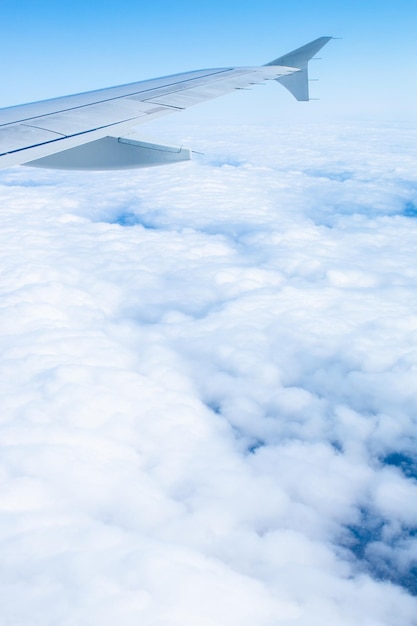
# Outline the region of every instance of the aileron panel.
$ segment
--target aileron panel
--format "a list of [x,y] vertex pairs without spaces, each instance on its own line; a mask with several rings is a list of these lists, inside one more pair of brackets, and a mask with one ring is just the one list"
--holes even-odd
[[56,133],[22,124],[15,124],[0,128],[0,155],[38,145],[59,139],[60,135]]

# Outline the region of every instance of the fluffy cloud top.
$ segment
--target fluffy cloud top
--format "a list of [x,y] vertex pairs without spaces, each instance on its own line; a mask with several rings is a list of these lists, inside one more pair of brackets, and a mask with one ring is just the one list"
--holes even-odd
[[358,125],[342,129],[329,126],[297,129],[227,128],[193,133],[188,142],[206,153],[189,164],[114,174],[68,174],[19,168],[0,173],[1,213],[0,246],[1,413],[0,418],[0,613],[3,626],[110,626],[115,624],[157,626],[314,626],[318,625],[411,626],[417,623],[417,481],[416,415],[417,411],[417,223],[416,130]]

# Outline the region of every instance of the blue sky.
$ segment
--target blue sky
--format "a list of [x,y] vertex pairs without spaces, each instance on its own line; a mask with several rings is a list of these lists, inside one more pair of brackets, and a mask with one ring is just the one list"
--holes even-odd
[[[98,2],[6,0],[2,5],[1,56],[9,62],[2,65],[2,83],[8,87],[2,90],[0,105],[5,106],[204,67],[261,64],[321,35],[332,35],[344,39],[331,43],[323,53],[323,62],[316,62],[311,75],[320,76],[320,83],[312,85],[313,95],[321,98],[320,104],[295,108],[290,96],[283,92],[275,96],[271,88],[266,98],[262,89],[239,100],[239,117],[256,122],[278,115],[300,117],[374,117],[398,121],[415,119],[416,81],[411,78],[415,73],[417,8],[412,0],[351,2],[347,3],[326,1],[287,3],[264,0],[246,5],[233,1],[204,3],[157,0],[151,3],[140,3],[129,0]],[[235,109],[233,97],[205,106],[214,118]],[[197,120],[200,114],[194,111],[186,114]]]

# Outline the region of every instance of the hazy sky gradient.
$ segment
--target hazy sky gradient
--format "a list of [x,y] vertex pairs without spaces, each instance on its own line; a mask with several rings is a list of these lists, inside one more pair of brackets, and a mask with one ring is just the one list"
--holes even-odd
[[[255,122],[289,116],[293,119],[341,117],[415,118],[417,88],[415,77],[417,7],[412,0],[332,2],[325,0],[292,3],[263,0],[246,5],[234,1],[225,3],[218,0],[207,3],[156,0],[151,3],[139,3],[128,0],[112,1],[106,3],[73,1],[69,2],[7,0],[2,4],[0,50],[4,62],[1,72],[3,86],[0,104],[4,106],[205,67],[262,64],[315,38],[324,35],[343,37],[343,41],[333,41],[320,55],[324,60],[314,62],[311,75],[320,77],[321,81],[312,85],[312,95],[321,98],[320,104],[295,106],[287,92],[276,93],[273,86],[257,89],[241,98],[233,96],[204,106],[213,116],[234,115]],[[190,111],[186,116],[204,115],[203,108],[200,114]]]

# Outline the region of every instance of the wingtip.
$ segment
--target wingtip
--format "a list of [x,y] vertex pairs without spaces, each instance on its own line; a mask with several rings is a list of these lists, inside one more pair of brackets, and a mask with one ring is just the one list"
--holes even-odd
[[308,66],[308,62],[334,37],[328,37],[324,36],[314,40],[295,50],[267,64],[268,65],[279,65],[291,68],[296,68],[300,70],[276,79],[280,83],[299,101],[309,101]]
[[301,69],[305,67],[310,59],[334,37],[322,36],[270,62],[264,65],[280,65],[288,67],[295,67]]

